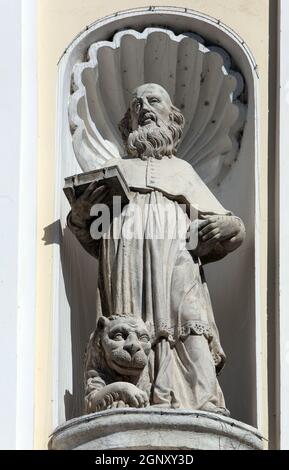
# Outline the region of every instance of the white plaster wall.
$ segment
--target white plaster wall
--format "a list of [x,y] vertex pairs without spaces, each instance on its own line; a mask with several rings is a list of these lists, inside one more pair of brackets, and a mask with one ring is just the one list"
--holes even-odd
[[38,87],[37,78],[37,44],[36,40],[37,24],[37,8],[36,0],[21,0],[21,130],[19,172],[19,189],[18,266],[17,318],[18,316],[17,335],[17,408],[16,449],[31,449],[34,445],[35,376],[35,350],[36,344],[35,335],[36,327],[35,323],[36,317],[36,264],[37,180],[37,131],[38,127],[37,98]]
[[[1,14],[0,23],[0,50],[1,58],[0,69],[1,89],[6,91],[2,94],[1,103],[0,125],[1,139],[1,166],[5,176],[1,178],[0,197],[1,222],[0,231],[0,293],[1,303],[0,326],[0,358],[1,378],[0,434],[1,436],[0,445],[2,449],[15,447],[16,437],[16,401],[17,379],[17,306],[18,234],[19,199],[19,170],[20,148],[21,76],[21,17],[20,0],[1,0],[0,5]],[[7,47],[7,38],[9,38],[9,47]]]
[[34,0],[0,0],[0,15],[0,85],[2,90],[0,119],[1,147],[1,164],[2,172],[0,192],[0,209],[1,213],[0,236],[0,299],[1,303],[0,326],[0,361],[1,375],[0,398],[0,449],[32,448],[34,432],[34,374],[35,326],[36,208],[36,43],[36,4]]

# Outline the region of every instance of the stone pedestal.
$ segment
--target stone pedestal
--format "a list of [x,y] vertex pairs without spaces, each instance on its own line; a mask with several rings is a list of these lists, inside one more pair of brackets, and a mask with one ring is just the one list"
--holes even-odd
[[57,450],[73,449],[78,450],[127,450],[131,449],[142,450],[195,450],[199,449],[206,450],[263,450],[262,436],[255,428],[235,420],[208,412],[185,410],[163,410],[154,408],[140,409],[127,408],[129,409],[114,409],[83,416],[69,421],[57,428],[50,439],[49,448]]

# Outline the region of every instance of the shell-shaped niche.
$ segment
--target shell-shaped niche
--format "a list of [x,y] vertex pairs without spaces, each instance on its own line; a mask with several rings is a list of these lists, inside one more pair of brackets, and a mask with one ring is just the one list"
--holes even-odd
[[96,42],[89,47],[87,61],[76,64],[73,69],[72,80],[72,91],[69,104],[69,118],[74,150],[79,165],[85,172],[99,167],[113,157],[121,158],[124,152],[118,124],[128,107],[133,89],[144,83],[157,83],[164,87],[170,95],[173,102],[185,116],[186,124],[177,156],[190,162],[205,181],[210,184],[220,183],[237,158],[246,114],[246,105],[242,99],[245,95],[242,75],[237,71],[231,69],[231,56],[218,46],[207,46],[201,37],[191,33],[176,35],[172,31],[160,28],[147,28],[141,33],[134,30],[126,30],[116,33],[111,41]]

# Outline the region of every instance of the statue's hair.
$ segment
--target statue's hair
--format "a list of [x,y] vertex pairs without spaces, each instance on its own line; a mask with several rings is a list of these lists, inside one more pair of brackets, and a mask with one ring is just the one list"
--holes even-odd
[[130,108],[128,108],[124,116],[119,123],[118,127],[122,137],[123,143],[126,145],[129,134],[132,132],[131,115],[131,113]]
[[[171,152],[171,154],[175,155],[180,141],[185,123],[184,117],[178,108],[171,104],[170,122],[167,126],[171,134],[172,138],[172,145],[168,145],[168,147]],[[131,114],[130,108],[129,107],[123,118],[120,122],[118,126],[122,137],[123,142],[127,150],[129,150],[128,145],[129,136],[134,132],[138,132],[141,133],[143,128],[137,131],[132,131]],[[153,147],[158,145],[157,138],[152,137],[151,141],[147,143]],[[166,141],[165,132],[161,131],[164,127],[161,122],[160,129],[160,134],[164,134],[162,136]],[[144,149],[141,145],[138,154]],[[143,130],[145,137],[147,137],[145,130]]]

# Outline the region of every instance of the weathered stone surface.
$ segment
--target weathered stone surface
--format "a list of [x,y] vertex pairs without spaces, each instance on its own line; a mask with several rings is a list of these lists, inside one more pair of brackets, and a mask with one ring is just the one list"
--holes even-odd
[[97,328],[91,336],[87,349],[85,368],[85,409],[87,413],[113,408],[134,407],[140,408],[148,406],[151,392],[151,381],[149,376],[148,357],[151,351],[150,335],[143,320],[130,316],[114,316],[109,318],[101,317],[98,321]]
[[[121,211],[111,214],[109,209],[115,204],[108,187],[99,186],[99,181],[92,182],[79,197],[71,201],[71,211],[68,217],[68,225],[85,249],[99,260],[99,268],[96,298],[96,318],[105,317],[121,324],[123,317],[129,317],[143,321],[151,334],[152,349],[148,366],[151,394],[148,386],[139,387],[139,383],[133,383],[130,374],[118,372],[107,382],[107,364],[86,366],[87,411],[92,412],[106,408],[119,402],[132,407],[144,407],[148,404],[142,392],[147,393],[149,404],[169,409],[192,409],[229,415],[216,375],[223,369],[225,359],[213,313],[202,264],[219,260],[239,247],[244,238],[245,231],[242,221],[221,205],[188,162],[176,157],[185,123],[183,114],[173,104],[167,91],[159,84],[147,83],[136,88],[132,94],[129,107],[118,126],[128,155],[121,159],[112,159],[103,169],[115,164],[119,167],[130,190],[130,201]],[[116,338],[111,334],[110,343],[119,353],[127,365],[134,355],[127,350],[127,339],[137,347],[139,336],[125,329],[119,330]],[[101,225],[95,218],[99,212],[107,213]],[[95,224],[102,227],[101,233],[93,236]],[[90,389],[90,380],[94,380],[95,390]],[[132,403],[133,395],[137,396],[138,403]],[[123,397],[120,389],[122,385],[124,389]],[[141,392],[131,385],[137,385]],[[130,334],[135,337],[131,342]]]
[[263,450],[262,436],[255,428],[232,419],[207,412],[182,410],[138,409],[128,408],[130,409],[107,410],[77,418],[69,421],[56,429],[49,443],[49,449],[60,450],[70,449],[81,450],[126,450],[131,449],[144,450],[148,449],[163,450],[196,450],[200,449],[207,450]]

